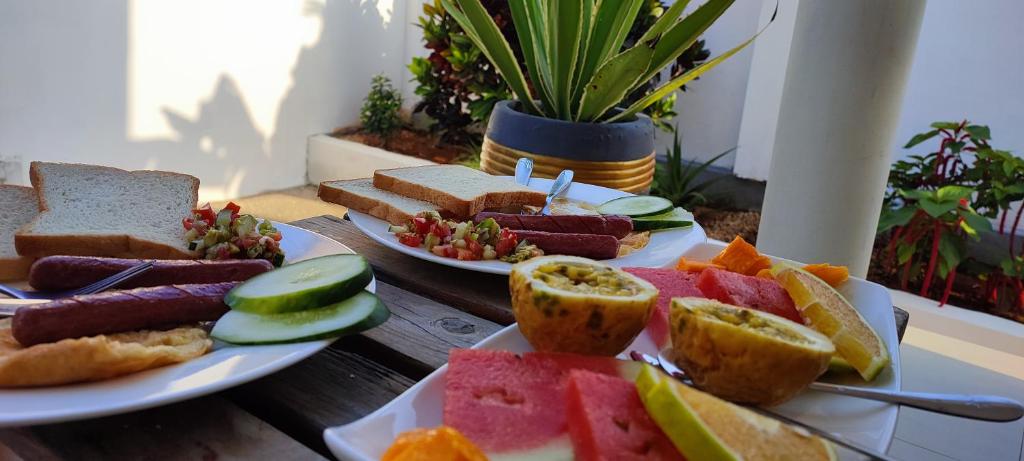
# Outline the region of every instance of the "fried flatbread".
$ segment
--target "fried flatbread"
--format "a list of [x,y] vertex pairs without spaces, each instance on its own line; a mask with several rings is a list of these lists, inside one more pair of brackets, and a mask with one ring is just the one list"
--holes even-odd
[[650,240],[650,231],[643,231],[639,232],[632,232],[621,240],[618,254],[618,257],[622,257],[642,249],[647,246]]
[[186,361],[203,355],[211,349],[212,343],[206,331],[197,327],[181,327],[165,331],[140,331],[64,340],[25,348],[12,337],[9,320],[0,320],[0,387],[35,387],[101,380]]

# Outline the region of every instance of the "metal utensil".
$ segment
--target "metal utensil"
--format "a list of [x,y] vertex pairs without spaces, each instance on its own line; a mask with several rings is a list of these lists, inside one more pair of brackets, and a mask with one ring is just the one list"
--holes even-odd
[[[23,300],[51,300],[80,295],[98,293],[121,284],[150,270],[153,266],[153,262],[147,261],[81,288],[70,290],[52,292],[42,291],[28,291],[0,285],[0,292],[13,298]],[[14,311],[22,305],[16,306],[0,306],[0,317],[13,315]]]
[[[899,391],[858,387],[819,382],[812,382],[808,388],[812,390],[904,405],[929,411],[981,420],[1001,422],[1014,421],[1024,416],[1024,407],[1017,401],[1004,397],[984,395],[947,394]],[[664,369],[670,369],[681,374],[685,374],[662,350],[658,358]]]
[[[801,428],[828,440],[837,445],[841,446],[865,456],[873,460],[889,461],[893,460],[886,455],[861,446],[843,437],[814,427],[767,409],[755,407],[744,407],[765,416],[776,419]],[[692,385],[683,372],[679,369],[669,360],[664,360],[660,353],[658,358],[631,350],[630,356],[633,360],[641,361],[660,368],[671,376],[681,380],[684,384]]]
[[545,206],[541,210],[540,214],[545,215],[550,215],[550,206],[554,198],[555,198],[566,190],[571,184],[573,179],[574,173],[572,170],[563,170],[555,180],[545,202]]
[[528,186],[530,181],[534,164],[533,160],[526,157],[522,157],[517,161],[514,178],[516,183],[524,186]]

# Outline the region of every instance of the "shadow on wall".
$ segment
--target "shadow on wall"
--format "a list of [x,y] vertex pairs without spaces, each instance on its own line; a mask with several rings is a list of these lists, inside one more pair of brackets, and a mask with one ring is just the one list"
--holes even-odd
[[[212,83],[213,93],[197,102],[196,115],[187,115],[166,106],[160,109],[174,134],[153,139],[131,139],[127,128],[132,87],[128,49],[129,43],[131,11],[129,2],[105,2],[87,5],[67,0],[59,5],[7,2],[0,6],[0,74],[0,156],[19,155],[26,163],[31,160],[91,162],[131,169],[154,168],[185,172],[201,178],[204,198],[234,197],[306,183],[306,137],[354,121],[371,76],[382,71],[402,79],[403,14],[387,21],[379,13],[377,0],[331,0],[321,3],[306,0],[302,13],[322,20],[320,36],[310,45],[302,47],[292,65],[290,84],[277,100],[274,127],[260,130],[239,81],[247,76],[222,73]],[[225,23],[223,35],[226,41],[233,30]]]

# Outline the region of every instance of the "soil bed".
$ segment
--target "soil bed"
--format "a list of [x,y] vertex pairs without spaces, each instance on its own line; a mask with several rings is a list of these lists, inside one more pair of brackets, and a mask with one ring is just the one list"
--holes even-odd
[[703,227],[709,238],[728,242],[732,240],[738,235],[752,244],[756,244],[758,229],[761,216],[759,211],[745,210],[726,210],[703,207],[696,207],[693,211],[696,221]]
[[427,132],[402,127],[386,140],[376,135],[364,132],[360,127],[339,128],[330,134],[331,136],[398,153],[433,161],[439,163],[452,163],[465,153],[463,148],[444,144],[436,137]]

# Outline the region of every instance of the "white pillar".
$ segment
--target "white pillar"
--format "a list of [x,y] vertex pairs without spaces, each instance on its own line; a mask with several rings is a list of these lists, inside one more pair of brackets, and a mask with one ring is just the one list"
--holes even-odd
[[848,265],[854,276],[866,274],[891,158],[889,150],[898,124],[900,109],[925,6],[925,0],[808,0],[799,2],[791,52],[787,70],[757,244],[766,253],[801,261]]

